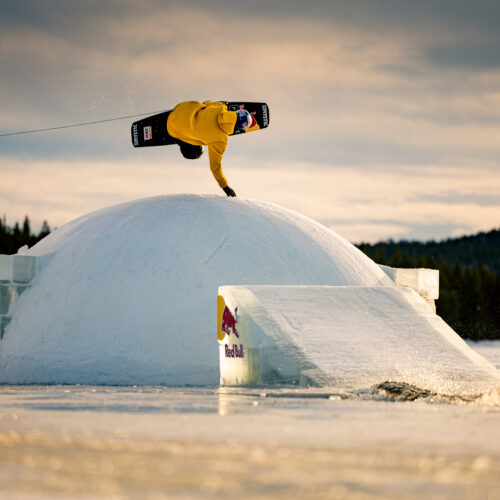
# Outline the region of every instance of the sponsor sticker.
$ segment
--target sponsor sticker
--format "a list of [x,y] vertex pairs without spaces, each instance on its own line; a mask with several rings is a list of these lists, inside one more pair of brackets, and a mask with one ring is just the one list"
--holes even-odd
[[143,132],[144,130],[144,140],[151,140],[152,138],[152,126],[146,126],[148,127],[144,127]]
[[132,131],[133,133],[133,142],[134,146],[138,146],[139,145],[138,128],[137,124],[135,123],[134,122]]
[[235,337],[239,338],[239,333],[237,328],[238,316],[238,307],[235,308],[234,315],[226,304],[224,298],[220,295],[218,295],[217,300],[217,332],[218,340],[223,341],[226,336],[230,336],[232,333]]
[[226,344],[225,347],[225,357],[232,358],[244,358],[244,346],[240,343],[239,346],[235,344],[230,347],[230,346]]
[[269,119],[266,105],[263,105],[262,107],[263,123],[264,127],[267,127],[269,123]]
[[226,305],[223,311],[221,327],[220,331],[226,333],[228,336],[232,333],[239,338],[239,333],[237,329],[236,325],[238,321],[238,317],[237,313],[238,309],[236,306],[234,317],[230,310]]

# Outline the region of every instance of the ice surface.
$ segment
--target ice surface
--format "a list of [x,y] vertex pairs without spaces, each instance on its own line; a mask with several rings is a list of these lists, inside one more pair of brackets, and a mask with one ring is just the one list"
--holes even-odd
[[235,284],[395,286],[379,267],[343,238],[305,216],[268,203],[215,196],[176,195],[144,199],[103,209],[75,220],[55,231],[26,253],[37,257],[37,273],[31,285],[11,307],[12,320],[0,345],[0,383],[39,383],[217,385],[219,380],[218,351],[216,332],[216,299],[218,286]]
[[240,499],[370,499],[443,500],[497,499],[500,486],[499,408],[457,404],[435,404],[349,399],[319,394],[310,390],[251,390],[239,388],[207,388],[44,386],[33,387],[3,386],[0,391],[0,497],[7,499],[83,499],[218,499],[230,496]]

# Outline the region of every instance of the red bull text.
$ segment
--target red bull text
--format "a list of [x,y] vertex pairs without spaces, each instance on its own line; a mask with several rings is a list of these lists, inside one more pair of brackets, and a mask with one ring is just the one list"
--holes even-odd
[[238,345],[234,345],[230,348],[226,343],[225,348],[225,357],[228,358],[244,358],[244,348],[242,344]]

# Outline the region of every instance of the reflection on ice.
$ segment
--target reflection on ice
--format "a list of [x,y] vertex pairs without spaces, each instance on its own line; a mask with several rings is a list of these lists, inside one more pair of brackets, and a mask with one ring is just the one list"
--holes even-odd
[[[426,402],[464,403],[456,400],[443,400],[423,391],[415,402],[416,389],[383,383],[369,391],[357,393],[321,388],[198,388],[55,386],[4,386],[0,388],[0,490],[5,498],[192,498],[212,499],[226,497],[228,491],[239,498],[347,498],[351,499],[390,498],[493,498],[500,485],[500,450],[497,438],[500,413],[499,406],[480,407],[475,404],[430,404]],[[396,400],[407,390],[404,403]]]

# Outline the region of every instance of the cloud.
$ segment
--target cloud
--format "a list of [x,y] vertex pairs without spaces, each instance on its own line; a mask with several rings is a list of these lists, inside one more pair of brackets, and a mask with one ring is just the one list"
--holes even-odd
[[[400,2],[395,0],[286,2],[268,0],[242,1],[84,1],[15,1],[2,8],[0,23],[1,102],[0,131],[26,130],[103,119],[170,108],[183,99],[231,99],[266,100],[271,106],[271,126],[265,131],[232,139],[223,163],[239,194],[285,204],[345,232],[352,239],[398,236],[426,237],[466,229],[491,227],[498,218],[498,160],[500,153],[500,70],[497,63],[499,5],[491,1]],[[125,121],[35,135],[0,138],[0,196],[8,208],[8,215],[45,212],[42,217],[57,225],[84,211],[122,200],[168,192],[184,191],[219,192],[203,166],[189,166],[190,182],[186,182],[186,165],[178,160],[176,148],[133,149],[130,140],[130,119]],[[480,196],[487,196],[490,203],[479,203]]]
[[498,38],[495,43],[483,44],[485,43],[473,44],[466,44],[460,43],[452,45],[445,45],[431,46],[426,49],[425,54],[428,61],[440,68],[461,68],[474,71],[479,70],[487,70],[491,69],[500,70],[500,41]]
[[[426,163],[465,161],[468,157],[490,159],[498,155],[499,113],[491,103],[495,98],[484,85],[467,77],[467,88],[450,86],[448,76],[422,69],[420,59],[408,60],[417,49],[412,39],[390,31],[383,34],[362,33],[356,25],[341,26],[330,20],[300,19],[289,15],[280,21],[260,16],[249,17],[248,27],[252,42],[247,44],[228,43],[228,27],[239,24],[231,12],[223,14],[176,5],[127,17],[83,20],[83,24],[94,22],[89,39],[69,38],[58,32],[45,32],[32,27],[4,33],[1,53],[4,67],[14,67],[2,84],[3,99],[14,104],[6,112],[10,127],[22,128],[28,117],[30,127],[90,120],[172,106],[184,99],[228,98],[265,99],[271,104],[272,127],[256,152],[253,146],[246,147],[247,151],[261,159],[283,157],[326,163],[370,164],[380,162],[401,163],[409,160]],[[70,146],[82,156],[91,157],[109,148],[116,155],[123,155],[123,144],[115,127],[105,141],[101,141],[101,129],[86,129],[65,137],[65,147],[52,143],[44,149],[31,142],[34,154],[65,156]],[[397,73],[387,68],[404,65],[421,71],[421,77],[413,80],[411,71]],[[82,136],[87,138],[88,148],[81,143]]]
[[[345,167],[329,168],[297,163],[288,164],[288,168],[271,162],[255,167],[245,159],[232,155],[225,165],[224,172],[240,198],[260,199],[296,210],[326,225],[352,241],[374,241],[381,238],[425,239],[447,237],[461,228],[468,233],[497,227],[500,219],[500,199],[494,195],[500,191],[500,176],[492,177],[485,171],[478,170],[472,179],[466,169],[434,167],[431,172],[424,172],[416,167],[401,165],[389,169],[385,166],[373,167],[369,175],[361,168]],[[167,162],[157,159],[139,162],[133,160],[96,162],[72,161],[42,161],[25,163],[14,158],[8,161],[9,168],[3,171],[0,198],[9,221],[21,220],[28,214],[36,227],[46,218],[52,226],[58,226],[90,211],[117,203],[144,197],[173,193],[206,193],[223,195],[210,173],[206,157],[194,163],[181,160],[178,154]],[[490,197],[490,202],[486,204],[480,201],[481,196]]]

